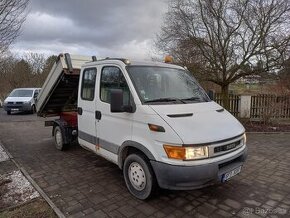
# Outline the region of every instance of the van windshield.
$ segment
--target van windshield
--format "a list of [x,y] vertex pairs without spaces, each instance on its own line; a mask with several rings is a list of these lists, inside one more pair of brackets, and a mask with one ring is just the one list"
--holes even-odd
[[8,96],[11,97],[32,97],[33,93],[33,90],[24,90],[19,89],[12,91],[12,93]]
[[195,79],[190,73],[186,71],[181,69],[160,67],[150,66],[128,66],[127,69],[128,72],[136,90],[143,104],[182,104],[202,102],[206,102],[211,101],[205,92],[199,85]]

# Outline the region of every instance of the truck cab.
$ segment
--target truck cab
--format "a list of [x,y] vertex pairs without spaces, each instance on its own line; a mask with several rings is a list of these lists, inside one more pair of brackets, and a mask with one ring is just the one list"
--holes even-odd
[[83,65],[80,76],[78,99],[78,140],[80,145],[100,155],[119,166],[123,171],[127,187],[132,194],[138,198],[145,199],[149,197],[156,186],[169,189],[182,190],[200,188],[218,182],[224,182],[240,172],[247,153],[246,144],[245,129],[232,115],[219,105],[210,99],[194,78],[191,73],[179,66],[170,64],[151,62],[136,62],[124,59],[107,59],[100,61],[93,62]]
[[56,62],[43,86],[38,100],[37,109],[38,115],[43,117],[60,116],[55,120],[45,122],[46,126],[52,126],[52,132],[57,150],[62,150],[75,139],[81,146],[103,157],[119,166],[123,173],[126,185],[130,193],[137,198],[143,200],[149,198],[158,187],[176,190],[186,190],[200,188],[217,183],[223,183],[240,173],[247,156],[247,151],[245,130],[238,120],[217,103],[211,100],[189,71],[182,67],[173,64],[154,62],[142,62],[125,59],[109,58],[98,60],[94,57],[73,56],[61,54]]

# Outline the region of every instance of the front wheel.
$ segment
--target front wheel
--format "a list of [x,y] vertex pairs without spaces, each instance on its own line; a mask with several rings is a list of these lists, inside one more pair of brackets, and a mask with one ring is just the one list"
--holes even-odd
[[7,115],[11,115],[11,111],[7,111]]
[[32,107],[30,113],[33,114],[36,112],[36,108],[35,105],[32,105]]
[[66,149],[67,148],[67,144],[64,144],[63,135],[60,127],[58,126],[56,126],[54,130],[54,138],[55,146],[57,149],[62,151]]
[[137,198],[141,200],[144,200],[148,198],[152,195],[155,190],[157,186],[157,184],[154,173],[149,162],[147,160],[145,156],[141,154],[130,154],[125,160],[123,168],[123,173],[126,185],[131,194]]

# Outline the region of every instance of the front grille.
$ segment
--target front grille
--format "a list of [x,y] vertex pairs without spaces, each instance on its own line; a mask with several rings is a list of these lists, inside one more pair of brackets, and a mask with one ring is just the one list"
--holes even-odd
[[217,153],[231,150],[236,148],[241,144],[241,140],[228,144],[220,146],[214,148],[214,153]]
[[14,106],[7,106],[7,108],[12,109],[19,108],[17,109],[22,108],[22,106],[16,105]]
[[23,104],[23,102],[8,102],[8,105],[19,105]]

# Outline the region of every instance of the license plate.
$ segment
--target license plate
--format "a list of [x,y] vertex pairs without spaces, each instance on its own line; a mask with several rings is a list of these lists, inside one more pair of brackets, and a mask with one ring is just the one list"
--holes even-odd
[[19,109],[17,108],[13,108],[10,110],[15,111],[19,111]]
[[222,182],[224,182],[228,180],[234,176],[240,173],[241,171],[242,166],[238,166],[240,167],[234,169],[231,171],[224,174],[223,174],[222,178]]

